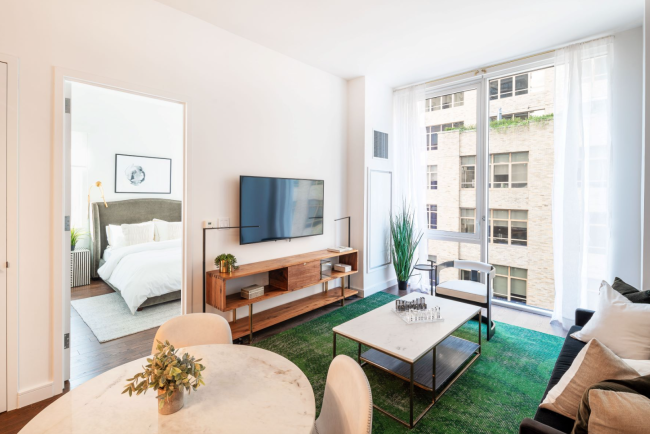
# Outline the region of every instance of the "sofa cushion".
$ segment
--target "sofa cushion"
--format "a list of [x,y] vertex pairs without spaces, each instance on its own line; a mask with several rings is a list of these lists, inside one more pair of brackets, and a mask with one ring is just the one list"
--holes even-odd
[[611,285],[613,289],[625,297],[629,300],[634,303],[639,303],[650,304],[650,290],[640,291],[631,285],[628,284],[621,279],[616,277],[612,285]]
[[610,380],[594,384],[583,394],[574,429],[574,434],[601,433],[624,434],[640,434],[648,432],[648,416],[650,412],[650,376],[642,376],[634,379],[624,380]]
[[609,379],[630,379],[639,377],[639,373],[597,340],[593,339],[583,348],[573,362],[570,368],[563,376],[559,382],[547,395],[541,406],[575,420],[582,396],[587,389],[595,383]]
[[487,289],[486,285],[478,282],[463,280],[455,280],[441,283],[436,286],[436,292],[446,296],[454,297],[459,299],[482,303],[487,303]]
[[[573,361],[586,344],[580,341],[568,337],[565,341],[556,362],[545,392],[542,398],[542,402],[545,399],[548,393],[560,380],[564,374],[570,367]],[[570,433],[573,428],[574,420],[571,419],[546,409],[538,408],[534,418],[535,420],[565,433]],[[569,330],[568,335],[577,332],[583,328],[578,326],[574,326]]]

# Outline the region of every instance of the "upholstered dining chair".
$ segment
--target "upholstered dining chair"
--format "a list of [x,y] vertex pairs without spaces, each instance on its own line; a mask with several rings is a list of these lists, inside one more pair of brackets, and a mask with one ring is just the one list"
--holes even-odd
[[[435,292],[436,296],[478,306],[487,310],[487,318],[481,314],[486,321],[488,333],[487,334],[488,342],[495,332],[495,323],[491,320],[492,292],[492,283],[495,273],[495,267],[489,264],[477,261],[459,260],[455,260],[439,264],[436,269],[436,287]],[[470,271],[470,280],[452,280],[440,283],[440,271],[446,268],[452,268]],[[481,280],[480,274],[484,274],[486,276]]]
[[330,365],[326,381],[325,390],[321,412],[312,430],[312,434],[370,434],[372,427],[372,417],[373,409],[371,391],[367,378],[359,364],[349,357],[344,355],[338,355]]
[[166,339],[176,348],[198,345],[215,344],[232,344],[232,336],[230,327],[226,319],[218,315],[209,313],[194,313],[175,317],[162,324],[156,333],[153,343],[152,350],[152,354],[157,353],[157,341],[165,342]]

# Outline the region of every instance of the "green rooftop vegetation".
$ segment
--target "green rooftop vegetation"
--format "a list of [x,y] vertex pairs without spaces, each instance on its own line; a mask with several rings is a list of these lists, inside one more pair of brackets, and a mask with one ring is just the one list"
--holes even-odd
[[[536,116],[531,116],[526,119],[506,119],[491,121],[490,124],[490,129],[497,129],[502,128],[529,125],[533,123],[538,123],[547,121],[553,119],[553,113],[544,115]],[[454,128],[448,128],[444,131],[458,131],[462,132],[469,131],[476,131],[476,125],[467,125],[463,126]]]

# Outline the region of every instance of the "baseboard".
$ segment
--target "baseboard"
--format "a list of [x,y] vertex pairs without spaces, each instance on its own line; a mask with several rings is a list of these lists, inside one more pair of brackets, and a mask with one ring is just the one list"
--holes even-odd
[[18,396],[18,404],[17,408],[21,408],[26,406],[49,398],[54,396],[53,389],[53,382],[48,382],[38,386],[23,391],[19,391]]
[[359,296],[363,298],[368,297],[378,292],[380,292],[388,288],[397,284],[397,279],[393,279],[388,281],[380,283],[368,288],[360,289],[354,288],[359,291]]

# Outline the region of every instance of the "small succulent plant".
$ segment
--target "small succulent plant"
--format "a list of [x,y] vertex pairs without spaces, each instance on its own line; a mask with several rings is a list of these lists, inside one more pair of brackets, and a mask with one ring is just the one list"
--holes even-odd
[[205,385],[201,373],[206,367],[199,363],[202,359],[198,360],[186,353],[181,358],[176,354],[178,350],[167,341],[163,343],[157,339],[157,353],[147,360],[148,364],[143,367],[144,371],[136,374],[131,378],[125,380],[130,382],[126,386],[122,394],[126,393],[139,395],[146,392],[149,388],[165,391],[158,396],[159,402],[159,409],[163,407],[165,400],[169,401],[174,392],[183,388],[190,393],[192,389],[196,391],[200,385]]
[[219,267],[221,261],[225,261],[230,265],[231,265],[233,269],[237,269],[240,267],[236,265],[237,261],[236,257],[234,255],[225,253],[216,257],[214,262],[217,267]]

